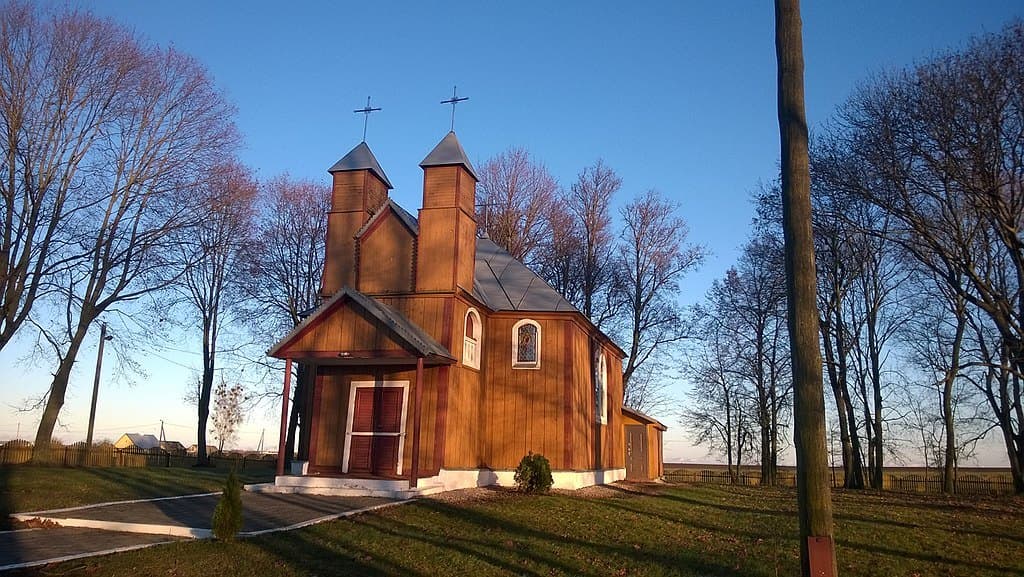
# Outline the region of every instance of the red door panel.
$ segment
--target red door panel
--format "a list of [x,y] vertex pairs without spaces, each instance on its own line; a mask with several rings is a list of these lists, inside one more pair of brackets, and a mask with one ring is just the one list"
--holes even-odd
[[397,472],[398,456],[398,444],[399,438],[396,436],[374,436],[372,446],[373,474],[378,475],[393,475]]
[[361,473],[368,474],[372,472],[371,459],[372,436],[356,435],[351,436],[350,448],[349,465],[348,471],[351,473]]
[[379,393],[375,414],[374,431],[377,432],[400,433],[401,429],[401,419],[403,395],[403,389],[391,387],[389,388],[378,389]]
[[366,387],[360,387],[356,389],[353,413],[353,419],[352,432],[373,432],[374,408],[374,389]]

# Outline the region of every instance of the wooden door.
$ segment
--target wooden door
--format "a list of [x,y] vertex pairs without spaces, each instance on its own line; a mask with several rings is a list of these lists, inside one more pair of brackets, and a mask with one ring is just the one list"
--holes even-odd
[[399,450],[402,432],[402,419],[404,399],[404,389],[400,387],[357,387],[354,393],[349,444],[349,457],[347,470],[349,473],[391,476],[398,474]]
[[642,425],[625,425],[626,436],[626,479],[636,481],[645,481],[649,480],[648,471],[648,457],[646,427]]

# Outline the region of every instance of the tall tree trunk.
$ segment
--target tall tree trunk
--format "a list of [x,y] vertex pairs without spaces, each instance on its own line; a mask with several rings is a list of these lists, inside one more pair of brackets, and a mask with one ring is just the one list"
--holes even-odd
[[954,416],[953,393],[953,387],[960,368],[960,356],[963,338],[966,326],[966,320],[963,299],[958,299],[956,312],[957,318],[957,325],[951,349],[950,364],[944,377],[942,393],[942,414],[945,437],[945,447],[943,469],[943,492],[949,494],[955,493],[956,455],[956,433]]
[[850,488],[850,483],[854,476],[853,465],[852,447],[847,416],[847,401],[843,394],[843,390],[840,384],[839,373],[835,359],[835,352],[832,346],[831,327],[825,323],[821,331],[826,360],[826,365],[830,384],[836,404],[837,414],[837,420],[840,429],[841,455],[844,475],[842,484],[846,488]]
[[210,458],[207,452],[207,428],[210,412],[210,406],[214,379],[215,357],[215,344],[211,344],[211,340],[216,341],[212,323],[208,317],[204,317],[203,328],[203,371],[198,401],[197,438],[197,459],[196,466],[211,466]]
[[816,274],[811,216],[808,135],[804,106],[803,57],[799,0],[776,0],[775,9],[778,70],[778,113],[781,139],[783,215],[788,304],[788,320],[791,344],[794,390],[795,439],[802,576],[811,577],[810,537],[826,538],[829,551],[828,558],[815,560],[831,568],[831,575],[837,575],[833,538],[833,528],[826,442],[825,417],[816,292]]
[[71,338],[67,349],[61,359],[55,372],[47,400],[36,434],[33,455],[33,460],[37,462],[45,462],[49,460],[53,432],[61,409],[64,403],[70,376],[78,353],[87,333],[89,326],[97,314],[87,314],[92,312],[91,307],[84,307],[75,331]]
[[873,427],[873,442],[870,447],[873,452],[871,475],[871,486],[875,489],[881,490],[883,484],[884,462],[881,379],[881,362],[877,332],[877,313],[874,309],[874,304],[869,302],[869,311],[867,321],[868,351],[874,410],[873,420],[869,421],[866,426]]

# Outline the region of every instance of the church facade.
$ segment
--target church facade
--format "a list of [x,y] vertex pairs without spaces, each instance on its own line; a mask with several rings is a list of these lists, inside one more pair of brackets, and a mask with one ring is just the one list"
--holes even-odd
[[364,141],[331,167],[333,182],[321,306],[268,351],[269,356],[301,364],[310,392],[308,459],[294,464],[289,475],[279,474],[274,487],[282,491],[410,495],[493,484],[512,485],[514,468],[527,453],[542,454],[550,461],[556,487],[573,488],[625,479],[622,367],[623,351],[548,284],[490,240],[478,237],[475,216],[477,176],[454,132],[450,132],[423,160],[423,203],[415,218],[387,196],[391,183]]

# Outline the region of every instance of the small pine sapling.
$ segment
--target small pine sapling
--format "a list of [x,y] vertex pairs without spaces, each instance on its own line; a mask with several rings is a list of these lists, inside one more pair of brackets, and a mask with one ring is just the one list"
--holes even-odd
[[222,495],[214,511],[212,521],[213,534],[218,540],[227,541],[234,540],[243,525],[243,516],[241,498],[241,484],[238,479],[234,468],[232,468],[226,480]]

